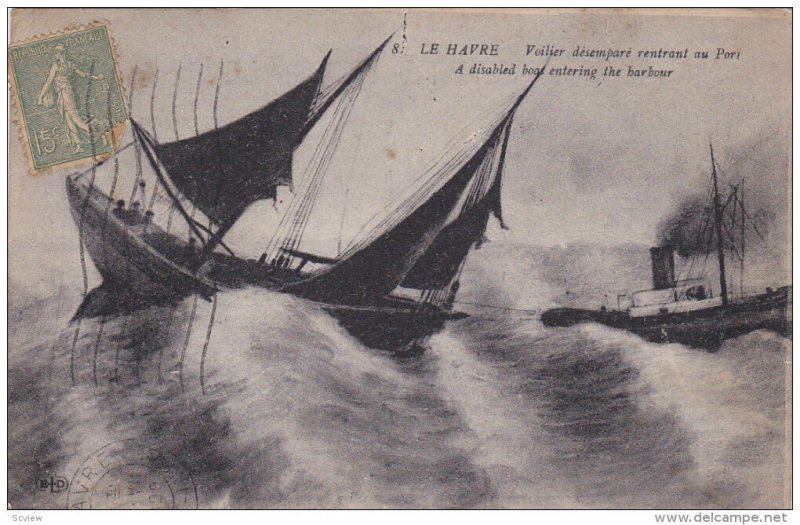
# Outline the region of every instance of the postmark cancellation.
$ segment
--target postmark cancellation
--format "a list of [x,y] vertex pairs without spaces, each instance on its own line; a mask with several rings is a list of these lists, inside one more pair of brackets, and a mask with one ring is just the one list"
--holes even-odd
[[67,496],[67,509],[197,509],[197,488],[190,474],[171,456],[162,454],[131,439],[108,444],[95,452],[81,464],[70,480]]

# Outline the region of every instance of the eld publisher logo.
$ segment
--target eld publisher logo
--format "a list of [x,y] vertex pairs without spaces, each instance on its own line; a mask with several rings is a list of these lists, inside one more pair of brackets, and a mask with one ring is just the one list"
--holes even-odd
[[66,478],[59,476],[51,476],[37,479],[37,488],[41,491],[49,490],[51,492],[61,492],[67,489],[69,484]]

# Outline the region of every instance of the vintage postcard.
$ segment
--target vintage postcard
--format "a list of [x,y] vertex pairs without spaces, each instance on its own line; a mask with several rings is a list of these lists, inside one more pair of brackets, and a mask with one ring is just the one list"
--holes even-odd
[[9,117],[8,506],[20,518],[45,509],[682,509],[689,522],[710,521],[709,509],[756,509],[771,520],[792,507],[791,10],[225,9],[17,9],[10,14],[9,87],[14,103]]

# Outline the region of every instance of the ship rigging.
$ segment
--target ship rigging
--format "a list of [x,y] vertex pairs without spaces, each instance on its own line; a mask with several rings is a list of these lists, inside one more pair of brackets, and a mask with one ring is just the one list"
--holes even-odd
[[[100,191],[94,184],[95,170],[67,179],[68,195],[82,241],[104,279],[104,286],[120,288],[148,300],[175,299],[194,293],[209,298],[222,288],[256,286],[313,300],[340,319],[346,328],[358,331],[383,331],[410,336],[424,335],[425,327],[440,327],[445,320],[464,316],[452,310],[460,274],[470,251],[482,244],[490,217],[495,216],[503,227],[501,201],[502,176],[515,114],[543,71],[507,103],[490,124],[454,153],[419,176],[412,192],[396,199],[333,258],[305,252],[301,245],[309,219],[348,117],[370,71],[375,67],[388,38],[345,76],[323,88],[330,51],[307,79],[265,106],[225,126],[217,126],[216,104],[219,82],[215,96],[213,129],[194,136],[162,143],[132,119],[137,181],[142,171],[142,154],[158,180],[151,191],[150,204],[166,199],[170,218],[176,213],[188,228],[189,240],[180,239],[169,222],[165,230],[148,220],[128,222],[110,209],[115,195]],[[253,202],[276,199],[278,186],[293,187],[294,152],[327,113],[326,122],[302,180],[306,190],[292,200],[258,260],[238,257],[223,240]],[[392,294],[398,287],[418,291],[417,301]]]
[[[744,286],[745,260],[745,242],[748,224],[761,240],[766,241],[745,206],[744,193],[744,179],[733,187],[724,202],[720,191],[719,166],[714,155],[713,145],[709,144],[711,167],[709,205],[702,212],[704,223],[698,239],[705,247],[704,268],[710,254],[716,254],[719,282],[719,293],[715,297],[712,288],[701,279],[691,277],[697,256],[692,256],[684,278],[676,279],[674,256],[675,246],[668,244],[650,248],[653,288],[618,296],[618,310],[610,311],[605,307],[598,310],[574,308],[555,308],[544,312],[540,318],[545,326],[569,326],[585,322],[595,322],[630,331],[654,342],[675,342],[712,349],[717,349],[723,340],[760,329],[767,329],[787,337],[791,329],[791,322],[788,316],[788,305],[791,301],[791,287],[768,288],[763,293],[746,293]],[[726,251],[735,255],[739,262],[739,293],[735,294],[730,290]],[[623,309],[622,298],[627,300],[627,306]]]

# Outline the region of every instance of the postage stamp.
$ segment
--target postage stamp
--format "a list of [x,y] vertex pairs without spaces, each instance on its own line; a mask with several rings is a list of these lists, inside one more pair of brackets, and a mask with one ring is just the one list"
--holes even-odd
[[108,444],[98,450],[83,462],[69,482],[67,509],[197,509],[197,488],[191,476],[172,456],[162,454],[131,439]]
[[123,89],[117,65],[113,42],[107,24],[94,24],[90,26],[10,45],[9,50],[9,77],[17,109],[17,118],[32,173],[39,174],[58,168],[66,168],[106,158],[112,154],[122,135],[128,116]]

